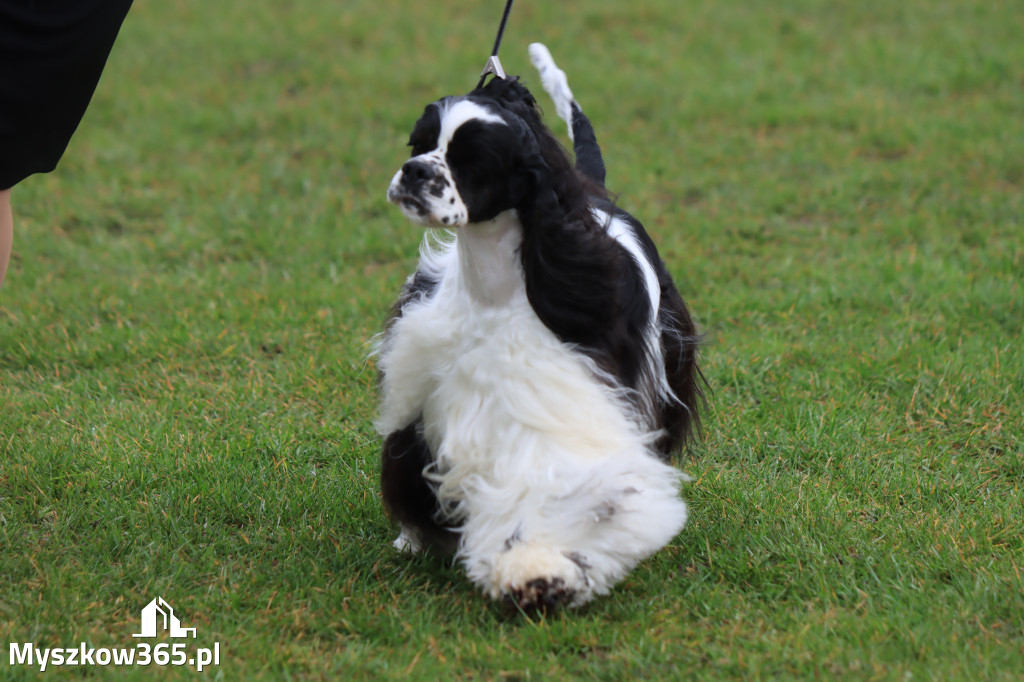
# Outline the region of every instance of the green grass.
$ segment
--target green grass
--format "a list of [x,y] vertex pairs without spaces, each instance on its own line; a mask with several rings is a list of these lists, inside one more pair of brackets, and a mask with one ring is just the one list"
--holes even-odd
[[[0,640],[51,646],[131,646],[142,605],[161,594],[198,634],[195,647],[222,643],[222,665],[205,673],[226,679],[337,678],[487,679],[782,678],[1016,680],[1024,676],[1024,530],[1020,499],[1024,468],[1024,40],[1024,16],[1015,2],[934,0],[843,2],[519,2],[501,50],[505,67],[535,85],[524,50],[528,41],[546,41],[596,125],[620,203],[645,221],[707,335],[703,365],[714,390],[702,445],[683,459],[693,520],[672,544],[639,567],[612,594],[579,611],[534,622],[505,614],[473,589],[456,566],[397,554],[377,495],[374,372],[366,347],[414,260],[420,233],[383,199],[411,126],[426,102],[476,84],[502,3],[282,2],[219,3],[180,0],[135,4],[96,97],[59,170],[15,187],[15,256],[0,298]],[[192,676],[185,668],[135,668],[123,676]],[[33,677],[25,668],[7,669],[7,649],[0,653],[0,677]],[[69,667],[46,677],[85,675]]]

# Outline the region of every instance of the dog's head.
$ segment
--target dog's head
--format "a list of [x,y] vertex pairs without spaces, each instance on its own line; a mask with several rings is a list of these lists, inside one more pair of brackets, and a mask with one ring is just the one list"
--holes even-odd
[[558,149],[564,160],[553,162],[568,167],[567,156],[541,121],[533,96],[515,80],[494,78],[487,85],[461,97],[446,97],[427,106],[410,137],[411,157],[394,176],[388,190],[388,200],[398,206],[416,224],[433,227],[455,227],[488,220],[505,210],[519,207],[529,193],[550,174],[551,154],[546,147]]

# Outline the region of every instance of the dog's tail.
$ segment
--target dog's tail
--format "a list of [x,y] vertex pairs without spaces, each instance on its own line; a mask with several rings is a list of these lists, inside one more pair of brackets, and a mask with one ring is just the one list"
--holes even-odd
[[585,176],[603,188],[605,184],[605,168],[601,152],[592,125],[575,99],[568,85],[565,72],[558,68],[546,46],[540,43],[534,43],[529,46],[529,54],[532,63],[539,73],[542,85],[554,102],[557,114],[566,122],[569,128],[569,136],[573,143],[576,160],[576,169]]

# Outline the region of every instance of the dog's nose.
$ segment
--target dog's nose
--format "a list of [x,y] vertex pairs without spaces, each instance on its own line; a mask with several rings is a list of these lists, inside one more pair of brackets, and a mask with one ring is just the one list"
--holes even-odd
[[421,161],[414,160],[410,160],[402,166],[402,181],[408,188],[415,189],[434,176],[434,171],[431,166]]

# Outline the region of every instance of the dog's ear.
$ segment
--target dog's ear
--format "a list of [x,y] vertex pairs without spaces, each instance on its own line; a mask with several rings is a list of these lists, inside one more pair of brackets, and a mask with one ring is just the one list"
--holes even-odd
[[[515,208],[522,214],[535,214],[540,210],[557,211],[557,198],[553,189],[552,171],[548,162],[539,145],[534,132],[523,122],[516,146],[520,154],[515,171],[509,176],[509,195]],[[539,207],[545,205],[545,210]]]

